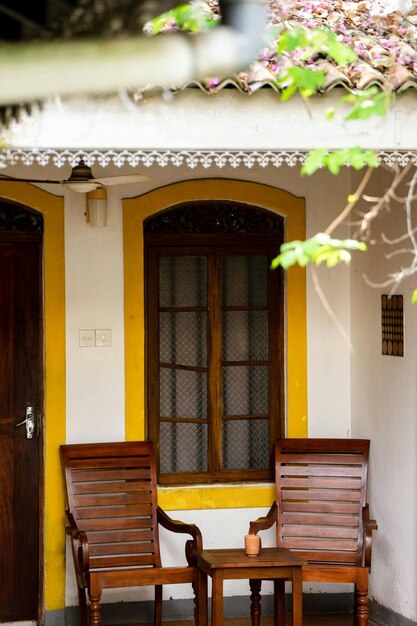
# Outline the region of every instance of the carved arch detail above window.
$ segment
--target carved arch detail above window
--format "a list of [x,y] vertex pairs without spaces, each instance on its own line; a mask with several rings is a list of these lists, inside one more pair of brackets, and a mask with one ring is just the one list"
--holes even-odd
[[44,223],[43,216],[30,210],[22,205],[10,202],[4,200],[0,200],[0,231],[12,231],[38,233],[43,233]]
[[146,219],[144,223],[144,231],[145,235],[160,234],[225,234],[246,233],[269,234],[280,233],[282,229],[282,218],[278,215],[269,211],[240,203],[226,202],[199,201],[184,204],[171,208]]

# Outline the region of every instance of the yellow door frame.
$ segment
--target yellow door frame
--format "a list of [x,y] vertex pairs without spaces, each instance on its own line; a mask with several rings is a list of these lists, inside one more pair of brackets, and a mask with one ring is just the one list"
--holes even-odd
[[43,547],[44,569],[44,605],[46,610],[62,609],[65,604],[65,547],[64,496],[59,455],[59,445],[65,442],[66,434],[65,412],[66,406],[65,381],[65,268],[64,241],[64,199],[26,183],[0,182],[0,197],[21,204],[42,214],[44,221],[43,248],[43,312],[44,362],[44,423],[45,427],[44,444],[45,448],[44,461],[44,534]]

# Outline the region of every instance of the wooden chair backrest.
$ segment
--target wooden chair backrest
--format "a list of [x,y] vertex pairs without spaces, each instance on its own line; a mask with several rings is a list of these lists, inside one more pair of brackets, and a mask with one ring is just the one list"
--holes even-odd
[[301,557],[312,563],[361,564],[363,549],[363,533],[362,508],[366,502],[366,492],[369,440],[341,439],[281,439],[276,442],[275,455],[276,497],[278,508],[277,531],[277,545],[296,551]]
[[87,532],[90,560],[90,569],[122,567],[132,567],[148,565],[160,565],[158,530],[156,514],[157,498],[156,468],[153,447],[150,442],[121,442],[117,443],[61,445],[61,457],[65,474],[68,509],[73,516],[79,529]]

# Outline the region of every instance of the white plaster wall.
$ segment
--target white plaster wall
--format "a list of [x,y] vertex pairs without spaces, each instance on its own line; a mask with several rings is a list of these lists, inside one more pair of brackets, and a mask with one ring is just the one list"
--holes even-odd
[[[417,453],[417,391],[416,382],[417,308],[410,301],[412,292],[416,286],[413,280],[401,285],[397,292],[404,295],[405,335],[404,358],[381,355],[381,293],[388,293],[387,288],[375,288],[367,286],[361,277],[364,272],[373,282],[385,281],[388,273],[409,260],[407,256],[386,260],[384,254],[393,250],[390,246],[371,246],[366,254],[356,256],[353,268],[351,300],[352,308],[352,437],[371,438],[369,494],[372,515],[380,525],[374,536],[373,565],[370,580],[370,595],[381,604],[410,619],[417,620]],[[378,240],[381,230],[393,239],[405,232],[404,210],[398,206],[391,214],[387,213],[374,225],[372,237]],[[382,171],[373,175],[375,185],[387,186]]]
[[[198,171],[169,167],[151,169],[151,180],[145,183],[109,189],[108,227],[101,229],[93,228],[85,222],[83,196],[73,193],[66,193],[66,281],[67,339],[67,442],[120,440],[124,439],[123,260],[121,198],[134,195],[183,179],[216,176],[220,172]],[[346,436],[350,426],[350,375],[349,350],[333,319],[326,314],[309,281],[308,294],[308,336],[309,431],[311,436]],[[222,170],[222,177],[238,178],[273,185],[306,198],[308,215],[307,228],[309,235],[325,227],[339,211],[348,193],[349,177],[346,173],[338,178],[321,173],[316,179],[300,178],[298,170],[284,167],[280,169]],[[174,512],[174,517],[196,523],[201,527],[206,547],[222,547],[240,545],[250,521],[267,511],[256,509],[228,509],[222,510]],[[343,327],[349,332],[349,272],[343,267],[333,273],[323,272],[320,276],[321,285]],[[78,343],[78,329],[111,328],[113,333],[113,348],[79,348]],[[167,564],[184,558],[181,539],[163,532],[162,543]],[[147,588],[133,591],[105,592],[104,601],[150,599],[153,591]],[[67,589],[66,600],[69,605],[77,602],[70,557],[68,553]],[[247,595],[247,583],[230,581],[225,586],[225,595]],[[181,598],[190,597],[191,589],[186,585],[166,587],[166,597]],[[266,584],[265,591],[270,592],[270,585]],[[216,532],[221,519],[221,531]],[[56,176],[56,171],[47,176]]]
[[[120,201],[109,192],[109,203],[111,207],[107,227],[101,229],[89,227],[85,218],[85,195],[67,191],[65,217],[66,281],[67,395],[67,443],[124,440],[124,339],[123,308],[123,269]],[[112,347],[79,347],[79,333],[80,329],[110,329],[112,333]]]
[[[317,268],[319,286],[331,312],[326,311],[323,301],[317,293],[308,271],[307,293],[308,381],[308,429],[309,437],[350,437],[350,367],[349,346],[350,324],[350,274],[348,265],[341,265],[329,271],[325,266]],[[346,171],[337,177],[321,172],[313,177],[302,180],[306,190],[307,208],[307,236],[311,236],[318,232],[324,231],[345,205],[347,197],[350,192],[350,173]],[[349,229],[341,226],[331,235],[342,238],[349,236]]]
[[392,110],[384,119],[374,117],[364,121],[344,122],[342,110],[331,124],[325,120],[325,109],[336,104],[339,97],[338,90],[312,98],[307,103],[296,96],[288,103],[282,103],[278,95],[271,89],[262,90],[250,96],[240,93],[236,90],[224,90],[212,97],[196,89],[189,89],[168,100],[158,93],[153,96],[149,94],[137,105],[118,98],[75,99],[55,100],[45,103],[39,115],[28,118],[26,123],[12,126],[11,132],[5,134],[6,141],[15,147],[56,148],[162,148],[166,149],[193,148],[266,149],[289,148],[303,150],[320,146],[326,147],[363,146],[375,148],[410,148],[413,144],[409,131],[410,125],[415,124],[417,114],[414,107],[414,93],[399,96]]

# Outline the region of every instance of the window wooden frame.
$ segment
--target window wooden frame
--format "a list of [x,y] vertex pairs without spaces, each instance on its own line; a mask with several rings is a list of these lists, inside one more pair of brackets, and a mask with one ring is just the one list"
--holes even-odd
[[[215,234],[201,233],[155,234],[145,233],[145,339],[148,436],[154,443],[158,459],[158,479],[161,484],[183,484],[270,480],[273,472],[273,446],[276,439],[284,433],[285,411],[284,372],[284,299],[283,278],[281,270],[270,272],[268,278],[268,299],[269,405],[269,433],[270,467],[266,469],[221,470],[222,398],[219,383],[221,379],[222,355],[220,284],[220,258],[224,255],[267,254],[270,261],[276,255],[283,238],[283,219],[282,228],[280,233],[234,233]],[[208,259],[208,301],[206,309],[208,313],[208,442],[208,472],[168,473],[159,473],[159,311],[158,305],[159,291],[159,256],[206,255]]]

